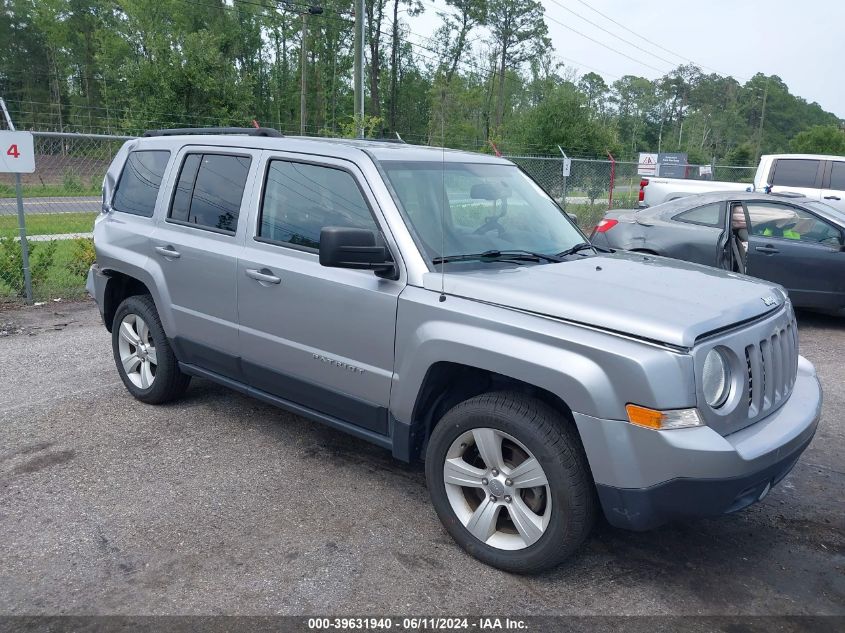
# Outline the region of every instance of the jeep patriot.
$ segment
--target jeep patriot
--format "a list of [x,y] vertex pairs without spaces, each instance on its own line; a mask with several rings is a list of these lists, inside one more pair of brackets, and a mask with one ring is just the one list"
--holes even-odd
[[478,560],[512,572],[533,573],[563,562],[584,541],[600,511],[613,526],[642,531],[676,519],[690,520],[740,510],[762,498],[790,471],[815,434],[822,394],[813,366],[798,354],[798,334],[791,302],[781,287],[718,269],[652,256],[597,250],[549,196],[510,161],[486,155],[375,141],[283,137],[273,129],[157,130],[123,144],[104,179],[102,212],[94,225],[96,256],[87,284],[110,331],[116,367],[128,391],[141,402],[156,404],[180,398],[193,375],[207,379],[377,444],[402,461],[423,460],[433,507],[453,539]]

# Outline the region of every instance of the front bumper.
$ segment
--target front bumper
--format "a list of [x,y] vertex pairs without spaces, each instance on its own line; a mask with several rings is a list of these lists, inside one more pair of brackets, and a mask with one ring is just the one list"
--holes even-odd
[[812,439],[818,424],[822,400],[821,388],[813,367],[806,359],[799,357],[798,374],[790,398],[773,414],[748,427],[724,437],[707,426],[658,432],[616,420],[603,420],[580,414],[574,415],[587,455],[605,515],[612,525],[633,530],[646,530],[675,519],[718,515],[739,510],[759,500],[790,471]]

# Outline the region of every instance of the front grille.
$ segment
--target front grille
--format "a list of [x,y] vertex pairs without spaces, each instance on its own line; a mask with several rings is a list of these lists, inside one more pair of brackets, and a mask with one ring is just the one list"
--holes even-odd
[[785,400],[790,393],[796,377],[798,357],[796,323],[793,319],[767,337],[754,344],[746,346],[745,353],[747,372],[747,396],[748,418],[756,418],[777,407]]

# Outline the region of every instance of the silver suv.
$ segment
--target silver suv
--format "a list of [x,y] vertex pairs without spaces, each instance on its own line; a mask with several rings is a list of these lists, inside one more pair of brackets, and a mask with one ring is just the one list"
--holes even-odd
[[535,572],[557,564],[574,552],[588,535],[600,509],[613,526],[643,531],[673,519],[732,513],[763,498],[789,471],[815,434],[822,394],[812,365],[798,354],[797,327],[790,302],[781,287],[715,269],[641,254],[598,252],[545,192],[509,161],[484,155],[381,142],[283,137],[273,130],[161,130],[124,144],[104,181],[103,211],[95,223],[96,260],[87,282],[111,334],[116,368],[132,396],[151,405],[179,398],[192,376],[208,379],[380,445],[402,461],[423,459],[432,502],[447,531],[467,552],[489,564],[514,572]]

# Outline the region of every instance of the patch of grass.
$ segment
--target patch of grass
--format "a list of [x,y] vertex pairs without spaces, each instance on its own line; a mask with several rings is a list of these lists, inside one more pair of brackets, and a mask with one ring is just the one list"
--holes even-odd
[[[28,214],[26,218],[27,235],[47,235],[73,233],[84,233],[91,232],[97,213],[93,212],[82,212],[78,213]],[[16,215],[1,215],[0,220],[0,237],[18,236],[18,221]]]
[[[63,184],[43,185],[22,185],[22,193],[25,198],[40,197],[100,197],[102,188],[98,185],[86,185],[75,180],[71,179],[67,179]],[[14,184],[0,183],[0,198],[12,198],[16,197]]]
[[80,255],[80,248],[76,240],[62,240],[57,242],[58,246],[55,254],[54,265],[48,272],[46,279],[39,287],[34,288],[35,300],[61,297],[62,298],[74,298],[84,296],[86,276],[88,271],[86,266],[83,274],[79,274],[80,267],[78,263]]
[[[83,270],[80,259],[84,254],[79,240],[59,240],[54,242],[55,246],[52,265],[47,271],[42,281],[34,285],[33,292],[35,301],[42,301],[55,298],[72,299],[84,296],[87,267]],[[24,300],[18,296],[0,271],[0,305],[5,302],[19,303]],[[38,247],[47,245],[41,242]]]

